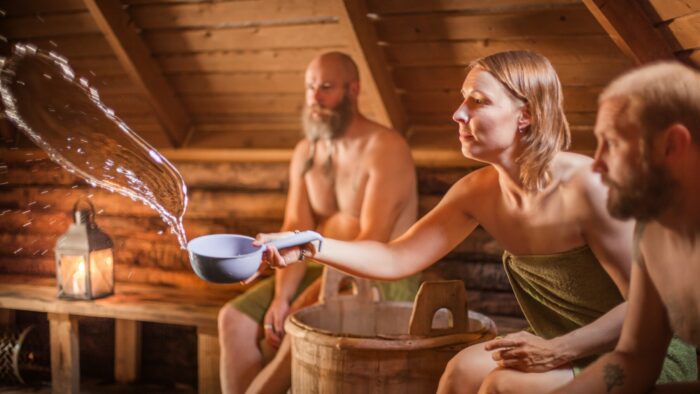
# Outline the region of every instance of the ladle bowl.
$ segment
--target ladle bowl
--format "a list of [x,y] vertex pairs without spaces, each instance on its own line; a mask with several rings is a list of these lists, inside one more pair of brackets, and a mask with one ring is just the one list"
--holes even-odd
[[315,231],[302,231],[290,236],[273,240],[263,245],[257,246],[253,244],[254,238],[248,236],[231,234],[214,234],[202,236],[191,240],[187,246],[191,265],[195,273],[204,280],[216,283],[228,283],[252,280],[256,276],[267,244],[272,245],[279,249],[302,245],[312,241],[319,241],[319,250],[323,237]]

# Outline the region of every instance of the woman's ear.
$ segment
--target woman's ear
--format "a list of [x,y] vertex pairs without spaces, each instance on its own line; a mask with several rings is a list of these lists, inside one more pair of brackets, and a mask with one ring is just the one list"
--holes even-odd
[[518,117],[518,128],[519,132],[524,133],[529,127],[531,123],[531,118],[528,106],[527,105],[523,105],[520,110],[520,113]]

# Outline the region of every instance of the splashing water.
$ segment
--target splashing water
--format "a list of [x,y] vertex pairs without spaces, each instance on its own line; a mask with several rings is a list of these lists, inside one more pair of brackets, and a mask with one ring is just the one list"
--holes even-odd
[[182,248],[186,248],[187,242],[182,221],[187,205],[187,191],[185,183],[176,168],[155,149],[134,132],[100,101],[97,90],[89,85],[85,79],[78,79],[66,60],[53,52],[47,52],[26,44],[16,44],[12,56],[6,59],[0,74],[0,94],[6,109],[7,117],[35,143],[47,153],[52,160],[89,183],[140,201],[157,211],[176,236]]

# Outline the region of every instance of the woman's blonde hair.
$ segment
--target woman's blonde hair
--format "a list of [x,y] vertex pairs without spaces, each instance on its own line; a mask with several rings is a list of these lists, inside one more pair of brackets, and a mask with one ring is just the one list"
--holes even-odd
[[469,70],[477,67],[492,74],[507,88],[514,97],[524,102],[530,114],[530,126],[524,131],[522,138],[524,149],[516,161],[520,166],[520,180],[528,190],[542,190],[551,180],[549,165],[556,153],[569,147],[571,141],[570,130],[563,109],[563,98],[561,85],[556,72],[547,58],[538,53],[527,51],[508,51],[498,53],[475,60],[469,64]]

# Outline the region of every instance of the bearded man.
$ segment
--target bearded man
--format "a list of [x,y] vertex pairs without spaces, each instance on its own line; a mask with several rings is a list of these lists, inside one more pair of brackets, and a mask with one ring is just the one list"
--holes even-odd
[[[401,135],[366,118],[358,110],[359,78],[357,67],[349,56],[338,52],[330,52],[315,58],[305,72],[306,103],[302,116],[305,138],[296,145],[290,166],[288,195],[282,231],[301,230],[315,230],[328,237],[350,240],[370,239],[387,242],[404,232],[416,221],[418,204],[415,171],[409,147]],[[277,270],[274,277],[265,279],[222,308],[218,320],[221,351],[220,375],[223,393],[261,392],[267,393],[286,392],[291,380],[289,339],[284,339],[284,320],[292,310],[314,303],[318,298],[318,284],[322,269],[320,264],[309,261]],[[413,300],[419,285],[419,276],[395,282],[375,282],[382,300]],[[270,347],[279,349],[274,359],[263,371],[263,354],[258,344],[261,335]]]
[[700,346],[700,231],[700,72],[676,62],[664,62],[642,67],[618,78],[601,94],[595,131],[598,141],[594,167],[609,187],[608,208],[613,216],[636,219],[634,262],[632,269],[628,308],[620,339],[614,351],[600,358],[569,384],[557,391],[563,393],[700,393],[700,382],[676,383],[654,386],[673,333],[696,348]]

